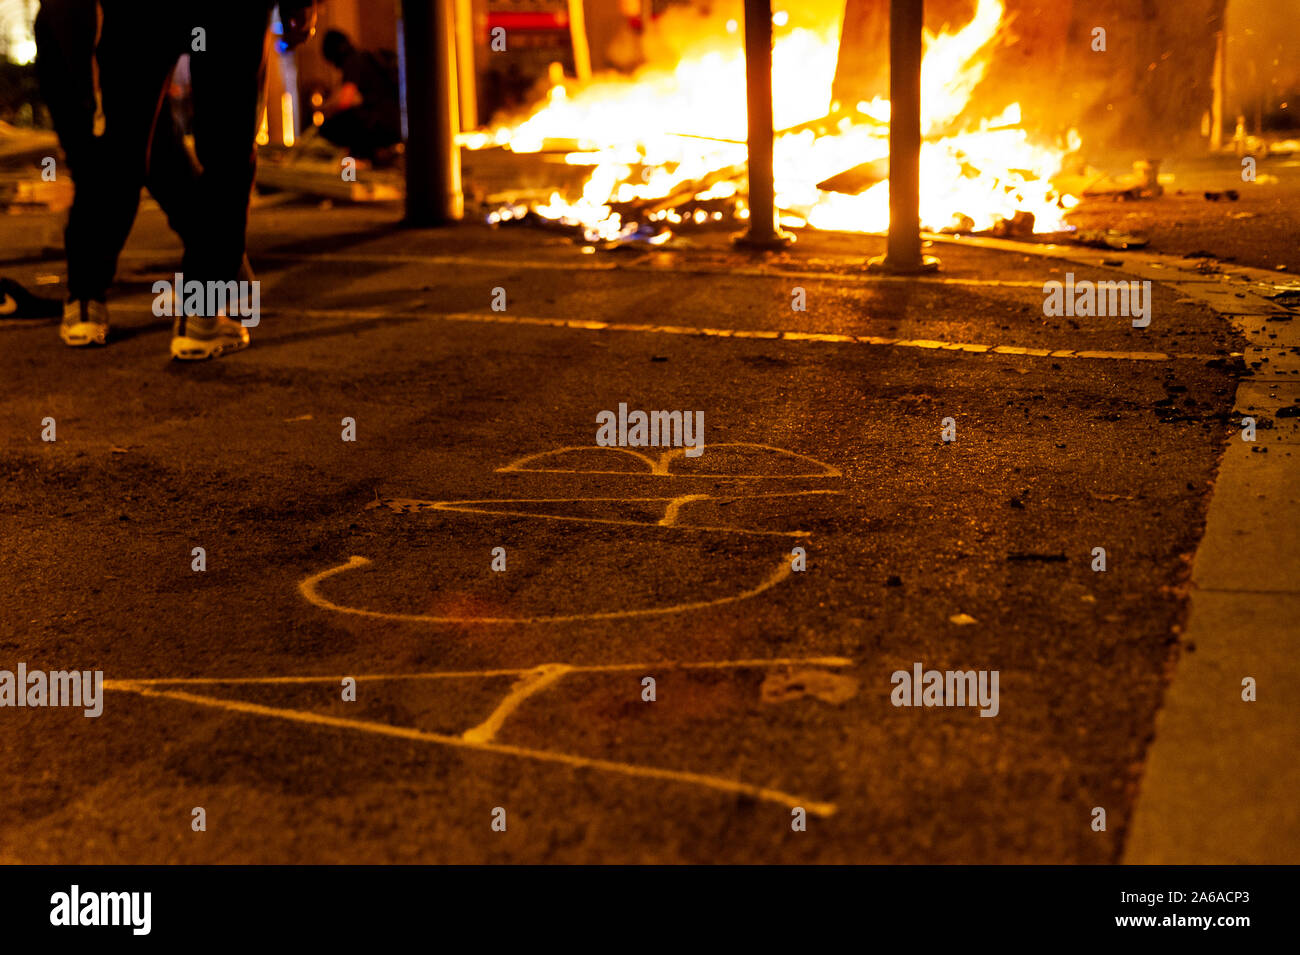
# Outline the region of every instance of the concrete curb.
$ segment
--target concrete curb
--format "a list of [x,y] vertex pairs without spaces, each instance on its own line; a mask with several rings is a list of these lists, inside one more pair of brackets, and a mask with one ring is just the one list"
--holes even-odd
[[[1232,436],[1222,459],[1193,570],[1189,615],[1177,666],[1157,719],[1133,818],[1128,821],[1122,862],[1132,864],[1271,864],[1300,862],[1300,704],[1294,690],[1300,683],[1300,472],[1300,418],[1276,418],[1278,408],[1300,406],[1300,319],[1271,299],[1280,291],[1300,290],[1300,279],[1280,273],[1227,265],[1217,275],[1198,272],[1195,261],[1141,252],[1116,252],[995,240],[963,239],[959,243],[1053,257],[1089,265],[1105,265],[1170,286],[1230,319],[1249,341],[1243,357],[1255,374],[1240,380],[1234,408],[1273,426],[1258,430],[1255,443]],[[1243,679],[1255,679],[1257,702],[1243,701]]]

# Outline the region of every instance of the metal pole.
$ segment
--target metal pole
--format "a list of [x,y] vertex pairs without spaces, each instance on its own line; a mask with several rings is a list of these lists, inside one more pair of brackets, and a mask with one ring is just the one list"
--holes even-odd
[[643,60],[648,60],[648,48],[647,39],[653,17],[654,4],[652,0],[640,0],[640,38],[641,52]]
[[452,0],[402,0],[405,104],[407,113],[406,174],[406,224],[418,227],[444,225],[460,220],[464,213],[459,149],[456,139],[459,129]]
[[462,130],[469,131],[478,127],[477,90],[477,74],[475,53],[473,8],[472,0],[455,0],[455,12],[456,56],[459,102],[460,125]]
[[747,89],[748,133],[749,230],[735,240],[737,245],[758,249],[776,249],[785,247],[793,241],[793,236],[780,230],[776,217],[773,154],[774,144],[772,94],[772,19],[771,0],[744,0],[744,29]]
[[1210,129],[1210,149],[1216,152],[1222,150],[1223,105],[1226,71],[1226,57],[1225,30],[1223,26],[1215,33],[1216,46],[1212,80],[1211,124]]
[[568,0],[568,13],[576,79],[583,83],[591,79],[591,63],[588,38],[585,23],[584,0]]
[[894,273],[917,273],[937,270],[938,260],[921,254],[919,205],[921,129],[921,68],[924,0],[890,0],[890,86],[889,189],[890,217],[886,256],[882,259],[872,260],[871,267]]

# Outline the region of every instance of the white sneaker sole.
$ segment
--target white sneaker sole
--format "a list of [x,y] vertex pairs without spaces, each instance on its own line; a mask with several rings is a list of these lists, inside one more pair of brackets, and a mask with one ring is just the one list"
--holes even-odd
[[181,360],[207,360],[247,348],[250,343],[248,339],[198,339],[185,336],[174,336],[171,342],[170,351],[172,359]]
[[91,323],[77,323],[70,326],[60,326],[60,339],[66,345],[72,347],[82,347],[92,345],[105,345],[108,331],[107,326]]

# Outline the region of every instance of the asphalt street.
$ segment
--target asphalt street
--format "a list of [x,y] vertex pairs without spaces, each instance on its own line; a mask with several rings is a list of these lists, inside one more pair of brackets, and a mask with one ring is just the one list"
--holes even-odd
[[[721,232],[660,250],[599,253],[529,229],[400,230],[394,207],[331,208],[268,202],[254,209],[250,256],[262,283],[262,317],[249,351],[195,366],[167,360],[169,321],[151,313],[151,284],[176,272],[179,251],[156,209],[143,212],[124,260],[110,346],[91,352],[63,348],[51,322],[0,322],[0,667],[103,669],[108,684],[102,717],[55,709],[5,709],[0,762],[0,859],[9,862],[1114,862],[1120,859],[1158,709],[1178,655],[1190,570],[1232,415],[1242,342],[1219,315],[1158,284],[1149,328],[1120,317],[1044,317],[1044,281],[1124,278],[1108,267],[946,245],[939,279],[892,281],[864,273],[880,238],[805,234],[789,252],[763,259],[733,251]],[[705,451],[699,458],[596,448],[596,416],[627,408],[703,411]],[[893,706],[891,673],[927,668],[999,671],[1000,709]],[[4,271],[29,284],[62,269],[35,256]],[[32,216],[4,223],[15,244],[45,227]],[[791,830],[793,808],[808,810],[807,831]]]

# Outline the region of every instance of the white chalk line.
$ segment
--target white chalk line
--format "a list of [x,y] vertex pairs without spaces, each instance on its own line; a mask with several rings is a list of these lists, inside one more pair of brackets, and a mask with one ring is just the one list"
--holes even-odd
[[[646,522],[612,518],[597,518],[569,515],[559,515],[517,510],[443,506],[452,502],[417,502],[434,506],[417,509],[414,513],[434,511],[483,515],[506,516],[565,522],[632,527],[670,527],[676,530],[695,532],[746,534],[756,536],[808,537],[811,533],[806,531],[785,531],[757,530],[727,526],[698,525],[666,523],[668,517],[657,522]],[[585,501],[590,499],[563,499],[575,501]],[[515,503],[509,501],[483,503]],[[673,505],[671,501],[668,510],[673,511]],[[683,500],[688,500],[694,496],[687,495]]]
[[699,786],[719,791],[745,795],[758,800],[780,804],[788,808],[802,807],[808,812],[821,817],[833,815],[837,807],[833,803],[809,799],[779,790],[700,773],[651,767],[473,739],[381,723],[331,716],[293,709],[272,707],[243,701],[204,696],[176,690],[163,690],[137,683],[117,682],[113,688],[149,697],[159,697],[243,714],[267,717],[328,728],[353,730],[391,737],[569,766],[576,769],[591,769],[631,777],[649,778]]
[[[346,677],[358,682],[400,680],[474,679],[525,675],[535,672],[538,666],[451,671],[430,671],[411,673],[354,674],[257,677],[130,678],[104,681],[104,686],[109,689],[126,689],[137,686],[174,685],[265,685],[327,683],[338,683]],[[838,667],[853,665],[852,659],[836,656],[804,657],[756,658],[718,661],[650,661],[609,664],[563,664],[569,673],[591,673],[651,671],[670,669],[730,669],[780,667],[799,665]]]
[[[687,494],[664,497],[625,497],[450,500],[378,499],[367,505],[367,510],[383,506],[402,514],[435,511],[513,517],[614,526],[649,527],[682,531],[804,538],[812,536],[808,531],[769,531],[729,526],[709,526],[677,523],[682,507],[707,500],[739,500],[843,493],[825,489],[734,495]],[[353,554],[346,563],[313,574],[299,583],[299,593],[313,605],[338,612],[392,621],[441,624],[539,624],[634,618],[698,610],[732,603],[758,595],[791,576],[793,569],[784,555],[774,572],[756,586],[737,594],[706,601],[694,601],[649,608],[575,614],[522,617],[479,617],[393,613],[339,605],[323,596],[318,589],[321,582],[346,571],[372,564],[368,557]],[[649,502],[665,504],[664,516],[658,521],[637,521],[629,519],[547,514],[499,507],[504,504],[539,503],[587,503],[592,502],[638,503]],[[839,471],[815,459],[765,446],[749,445],[808,460],[839,475]],[[516,469],[514,465],[574,448],[520,457],[499,471]],[[666,467],[674,452],[668,451],[656,463],[636,452],[631,452],[652,467]]]
[[[604,525],[638,527],[661,527],[692,532],[725,533],[757,536],[810,537],[812,532],[800,530],[789,531],[763,530],[725,525],[704,525],[680,523],[677,518],[685,505],[707,501],[743,501],[765,498],[843,494],[834,490],[808,490],[737,495],[688,494],[669,497],[610,497],[463,499],[446,501],[399,498],[380,498],[367,505],[367,509],[385,508],[399,514],[439,512],[516,517]],[[601,518],[582,515],[552,514],[506,508],[500,505],[519,504],[590,503],[665,503],[664,517],[657,521],[640,521],[623,518]]]
[[[370,674],[355,680],[479,678],[510,675],[516,677],[516,683],[483,722],[455,736],[214,697],[159,687],[182,685],[278,685],[312,683],[345,679],[340,677],[166,678],[106,681],[106,688],[165,698],[236,712],[361,731],[634,776],[667,780],[736,793],[825,816],[835,813],[834,804],[710,775],[649,767],[496,743],[494,739],[508,718],[530,697],[552,686],[571,673],[668,669],[712,669],[803,665],[846,666],[852,662],[842,656],[751,660],[585,665],[551,663],[535,667],[417,674]],[[747,599],[775,586],[793,573],[789,562],[783,558],[776,571],[754,588],[728,597],[644,609],[549,617],[493,618],[394,614],[336,605],[320,595],[316,585],[332,576],[372,562],[354,555],[347,563],[310,576],[298,585],[302,596],[316,606],[358,616],[429,623],[534,623],[627,618],[702,609]],[[702,528],[677,523],[681,509],[688,504],[710,499],[739,500],[842,493],[822,489],[739,495],[684,494],[671,496],[641,497],[425,501],[405,499],[373,501],[367,508],[398,505],[398,513],[418,512],[425,504],[432,509],[472,513],[517,513],[465,507],[473,504],[607,502],[652,502],[666,505],[663,519],[653,523],[573,517],[584,523],[608,523],[749,534],[778,533],[784,536],[803,536],[808,532],[765,532],[742,528]],[[760,445],[748,445],[811,461],[824,469],[815,477],[840,476],[837,469],[811,458]],[[652,469],[666,473],[674,452],[668,451],[657,462],[631,451]],[[499,471],[541,456],[528,455]],[[550,518],[555,516],[518,512],[519,516]]]
[[494,739],[510,715],[531,696],[559,682],[570,670],[565,664],[544,664],[519,679],[508,694],[482,723],[462,733],[462,739],[472,742],[486,743]]
[[672,527],[676,525],[677,517],[682,507],[693,502],[713,499],[707,494],[687,494],[671,499],[666,506],[663,518],[658,522],[658,526]]
[[780,474],[709,472],[673,472],[669,470],[672,462],[685,456],[686,447],[671,448],[659,454],[657,459],[630,448],[618,446],[569,446],[524,455],[497,469],[497,473],[521,472],[530,473],[611,474],[637,475],[639,472],[595,470],[579,468],[532,468],[523,466],[537,460],[572,452],[615,452],[632,456],[647,465],[650,476],[749,479],[781,479],[842,477],[842,473],[838,468],[810,456],[758,443],[748,442],[722,442],[707,445],[708,449],[742,448],[773,452],[783,458],[791,458],[816,465],[822,471],[814,473]]
[[547,624],[637,618],[708,609],[741,601],[761,594],[790,577],[792,570],[789,560],[783,558],[773,572],[756,586],[736,594],[705,601],[688,602],[657,607],[578,614],[513,617],[489,617],[450,615],[432,615],[397,613],[338,605],[321,595],[317,588],[320,583],[332,577],[372,563],[368,557],[352,555],[346,563],[321,571],[306,578],[299,584],[299,592],[308,602],[322,609],[366,618],[408,623],[471,625]]

